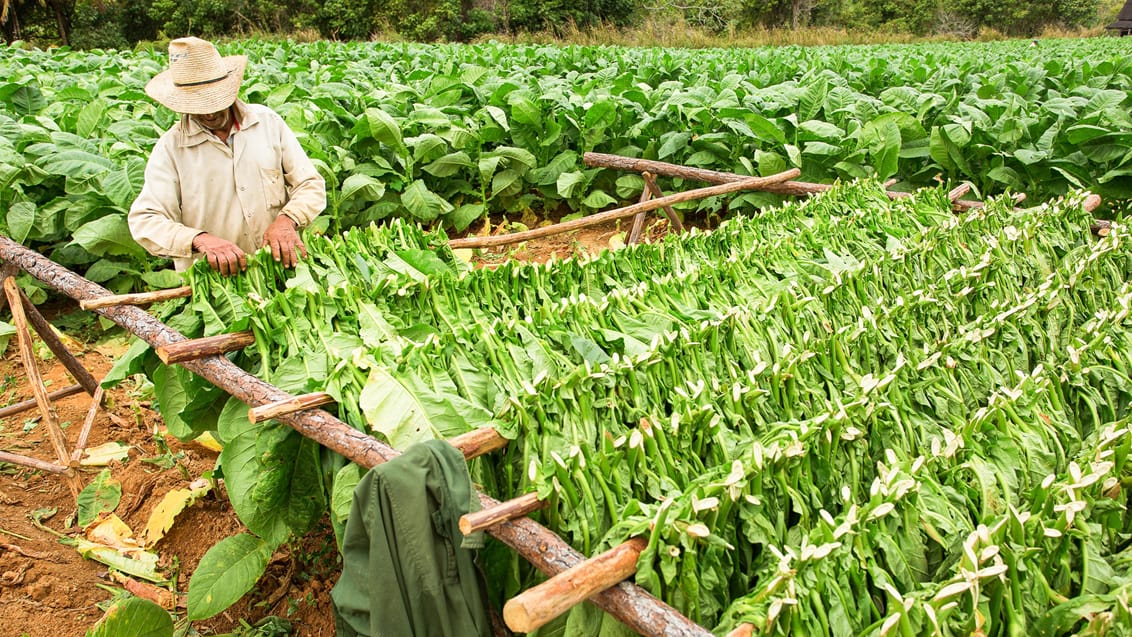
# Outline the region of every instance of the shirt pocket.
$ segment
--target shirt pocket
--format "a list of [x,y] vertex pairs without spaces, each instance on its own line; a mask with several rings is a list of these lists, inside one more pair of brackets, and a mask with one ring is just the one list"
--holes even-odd
[[266,205],[269,210],[277,210],[282,208],[286,201],[286,190],[282,172],[277,169],[261,169],[261,179]]

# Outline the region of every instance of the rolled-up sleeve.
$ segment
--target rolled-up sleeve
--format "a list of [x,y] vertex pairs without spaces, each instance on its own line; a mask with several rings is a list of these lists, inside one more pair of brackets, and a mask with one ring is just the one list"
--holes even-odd
[[300,228],[308,226],[326,207],[326,195],[325,182],[301,146],[295,135],[278,114],[272,113],[280,132],[282,151],[282,165],[284,176],[289,192],[289,197],[281,212],[296,223]]
[[155,256],[182,258],[192,257],[192,239],[203,230],[189,227],[180,222],[181,210],[180,180],[172,154],[172,135],[167,134],[158,141],[148,161],[142,190],[128,212],[128,223],[132,236],[142,247]]

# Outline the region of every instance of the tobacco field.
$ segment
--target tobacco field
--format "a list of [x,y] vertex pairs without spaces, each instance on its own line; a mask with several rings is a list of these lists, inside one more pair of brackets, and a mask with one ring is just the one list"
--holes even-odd
[[[640,193],[640,177],[586,168],[580,159],[586,150],[635,156],[741,174],[768,175],[798,166],[805,182],[875,176],[898,179],[896,189],[969,181],[980,195],[1022,191],[1039,203],[1074,188],[1088,188],[1113,201],[1132,195],[1130,135],[1131,44],[1120,38],[1087,39],[889,46],[689,50],[543,46],[238,42],[222,52],[248,54],[250,64],[241,95],[247,101],[267,104],[282,114],[327,180],[330,202],[321,222],[331,233],[396,216],[460,231],[488,214],[584,215]],[[130,238],[123,215],[141,187],[145,159],[160,133],[172,124],[175,116],[145,97],[143,84],[165,66],[165,49],[113,52],[4,48],[0,60],[0,230],[120,293],[135,288],[178,285]],[[702,214],[750,211],[782,201],[771,194],[747,193],[723,203],[718,198],[685,206]],[[665,190],[683,189],[683,183],[662,181]]]
[[[1132,427],[1132,248],[1121,220],[1096,237],[1084,191],[1121,203],[1132,195],[1131,38],[1027,42],[696,51],[594,47],[243,42],[226,46],[251,58],[241,97],[280,111],[327,180],[329,207],[305,237],[310,256],[286,271],[261,250],[241,276],[222,277],[201,263],[181,277],[132,242],[124,215],[141,186],[146,156],[175,116],[144,97],[143,86],[165,63],[165,51],[0,50],[0,231],[117,292],[191,284],[193,298],[155,306],[154,314],[190,338],[251,329],[256,344],[230,356],[242,368],[292,394],[326,390],[340,419],[401,448],[490,426],[511,441],[506,448],[470,462],[474,483],[500,501],[535,491],[548,505],[532,515],[586,556],[644,536],[636,582],[718,636],[748,622],[764,635],[1132,635]],[[248,406],[136,342],[103,381],[108,386],[145,373],[168,432],[185,441],[208,433],[223,445],[216,473],[246,530],[211,547],[187,583],[187,620],[216,617],[256,585],[275,551],[328,516],[340,535],[362,469],[278,422],[250,424]],[[582,164],[588,150],[750,175],[800,168],[802,181],[837,184],[821,195],[795,200],[756,191],[677,206],[712,227],[582,258],[472,266],[448,247],[448,238],[490,218],[498,225],[585,215],[637,198],[643,178]],[[481,556],[497,606],[542,578],[502,544],[490,543]],[[632,634],[592,606],[583,604],[536,634],[546,637]],[[969,183],[986,206],[953,213],[948,188]],[[890,200],[882,183],[891,179],[912,197]],[[168,620],[163,610],[139,603],[134,612]],[[698,186],[662,178],[666,193]]]

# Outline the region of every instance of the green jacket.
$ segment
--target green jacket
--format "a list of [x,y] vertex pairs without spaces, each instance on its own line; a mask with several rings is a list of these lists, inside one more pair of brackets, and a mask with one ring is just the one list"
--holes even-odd
[[479,508],[462,453],[444,441],[434,440],[411,446],[404,454],[367,472],[354,491],[351,512],[342,537],[343,573],[332,591],[338,636],[343,637],[491,637],[486,608],[486,596],[470,548],[480,548],[483,536],[465,539],[457,526],[461,515]]

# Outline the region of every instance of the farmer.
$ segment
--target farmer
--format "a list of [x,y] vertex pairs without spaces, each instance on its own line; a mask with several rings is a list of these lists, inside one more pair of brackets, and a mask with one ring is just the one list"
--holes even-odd
[[246,254],[266,245],[285,267],[292,267],[307,251],[297,231],[310,223],[326,206],[325,183],[280,115],[265,106],[244,103],[236,99],[247,63],[246,55],[221,57],[212,43],[193,37],[172,40],[169,46],[169,68],[152,79],[146,86],[147,95],[183,116],[157,142],[146,167],[144,185],[128,214],[129,229],[137,242],[154,255],[172,258],[178,272],[187,268],[199,257],[224,275],[233,274],[246,268]]

